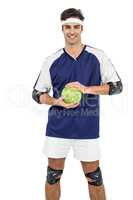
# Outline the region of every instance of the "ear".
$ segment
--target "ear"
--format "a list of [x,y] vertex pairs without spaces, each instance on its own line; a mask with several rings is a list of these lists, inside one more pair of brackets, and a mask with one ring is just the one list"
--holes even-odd
[[81,31],[83,31],[83,25],[81,25]]

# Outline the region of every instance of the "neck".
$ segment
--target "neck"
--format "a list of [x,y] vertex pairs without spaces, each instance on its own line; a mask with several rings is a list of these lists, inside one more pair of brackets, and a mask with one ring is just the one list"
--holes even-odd
[[80,43],[72,45],[68,45],[68,43],[65,47],[66,52],[74,58],[74,59],[78,57],[82,51],[84,46],[81,42]]
[[71,44],[65,43],[65,49],[72,52],[76,52],[83,48],[84,45],[81,43],[81,40],[80,42],[75,44]]

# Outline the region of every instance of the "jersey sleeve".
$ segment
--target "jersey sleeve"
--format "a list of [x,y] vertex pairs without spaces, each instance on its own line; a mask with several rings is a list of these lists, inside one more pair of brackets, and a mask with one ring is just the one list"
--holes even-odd
[[33,88],[38,91],[41,92],[50,92],[52,86],[51,81],[50,73],[49,69],[50,65],[49,67],[49,62],[46,60],[45,60],[42,65],[39,75],[35,83]]
[[116,82],[121,80],[114,66],[111,61],[104,52],[103,54],[102,52],[101,63],[101,74],[102,84],[110,82]]

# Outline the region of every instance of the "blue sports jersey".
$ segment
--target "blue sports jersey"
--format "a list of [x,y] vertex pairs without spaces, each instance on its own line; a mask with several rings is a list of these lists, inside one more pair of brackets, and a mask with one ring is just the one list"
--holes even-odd
[[[103,83],[119,81],[120,79],[114,67],[111,62],[103,51],[96,48],[85,45],[81,53],[76,59],[67,53],[64,48],[61,49],[55,53],[50,56],[46,58],[34,87],[37,90],[41,92],[48,92],[49,94],[51,87],[52,89],[54,98],[59,98],[63,89],[67,83],[77,81],[86,86],[97,86],[103,84]],[[50,106],[48,113],[48,122],[46,128],[46,136],[62,138],[73,139],[93,139],[99,137],[99,95],[86,94],[82,94],[80,105],[78,107],[74,108],[67,109],[63,107],[59,106]]]

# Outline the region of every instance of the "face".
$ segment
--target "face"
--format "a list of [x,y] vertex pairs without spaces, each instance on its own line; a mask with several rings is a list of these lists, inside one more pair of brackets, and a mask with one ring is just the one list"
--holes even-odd
[[81,34],[83,29],[82,25],[77,24],[73,23],[74,24],[66,24],[62,26],[62,32],[63,30],[65,40],[67,44],[72,45],[79,43],[81,40]]

